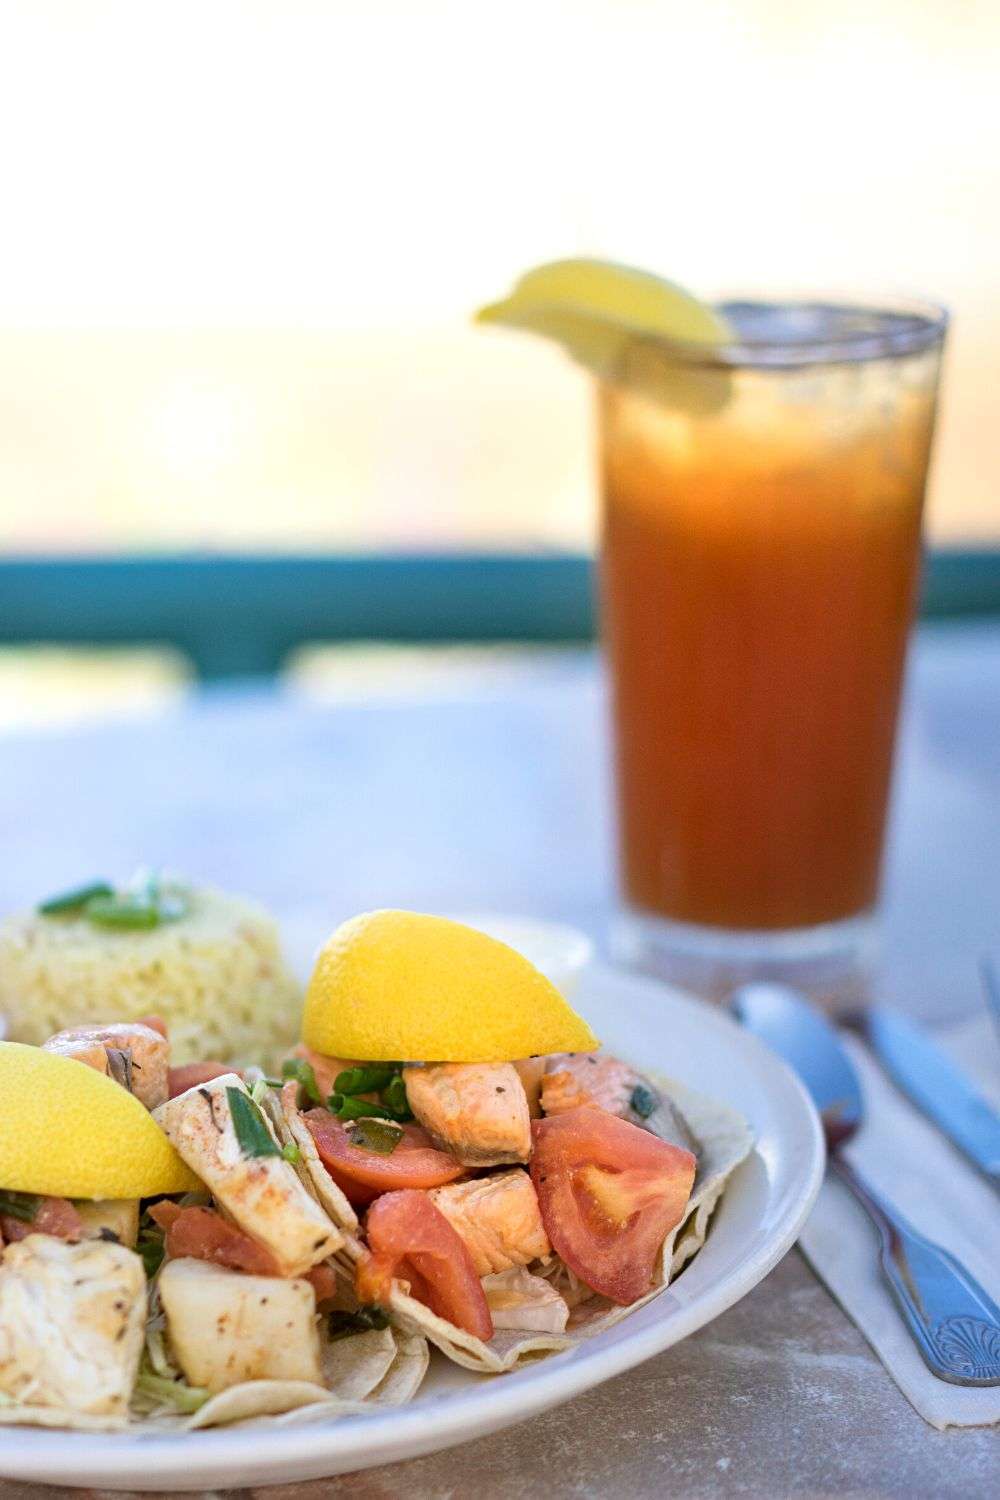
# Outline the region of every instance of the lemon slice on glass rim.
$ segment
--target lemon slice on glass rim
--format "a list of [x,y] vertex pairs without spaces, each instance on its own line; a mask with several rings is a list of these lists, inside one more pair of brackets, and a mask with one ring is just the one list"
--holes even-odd
[[[734,331],[720,313],[673,282],[632,267],[597,259],[568,259],[542,265],[524,274],[507,297],[478,310],[475,321],[530,331],[558,342],[572,358],[606,382],[628,386],[666,404],[707,412],[718,409],[729,397],[729,373],[712,359],[710,353],[735,340]],[[705,346],[705,363],[697,361],[697,346]]]

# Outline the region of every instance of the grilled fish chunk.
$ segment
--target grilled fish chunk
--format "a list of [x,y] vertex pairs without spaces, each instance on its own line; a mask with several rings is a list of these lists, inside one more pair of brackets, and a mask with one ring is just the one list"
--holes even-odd
[[305,1279],[268,1277],[235,1272],[191,1258],[168,1261],[160,1274],[159,1287],[170,1347],[189,1384],[216,1392],[243,1381],[259,1379],[309,1381],[321,1385],[320,1349],[315,1317],[316,1301],[313,1287]]
[[279,1155],[247,1156],[239,1142],[226,1091],[233,1088],[247,1095],[246,1087],[236,1073],[229,1073],[174,1097],[155,1112],[155,1117],[183,1159],[204,1182],[222,1208],[243,1229],[271,1252],[282,1276],[299,1276],[343,1246],[344,1238],[302,1184],[292,1166]]
[[146,1279],[141,1259],[123,1246],[95,1241],[71,1243],[37,1233],[7,1248],[0,1263],[0,1391],[26,1404],[59,1408],[97,1416],[126,1417],[143,1345],[146,1313]]
[[481,1277],[525,1265],[550,1253],[551,1247],[542,1222],[536,1192],[528,1173],[521,1168],[428,1190],[428,1196],[457,1232],[471,1254],[477,1275]]
[[531,1129],[527,1098],[519,1076],[512,1063],[488,1064],[448,1063],[404,1068],[403,1076],[410,1108],[437,1146],[468,1167],[480,1167],[528,1162],[531,1151]]
[[60,1032],[43,1043],[43,1049],[76,1059],[124,1084],[151,1111],[168,1099],[168,1071],[170,1056],[170,1044],[166,1037],[148,1025],[137,1022],[73,1028]]

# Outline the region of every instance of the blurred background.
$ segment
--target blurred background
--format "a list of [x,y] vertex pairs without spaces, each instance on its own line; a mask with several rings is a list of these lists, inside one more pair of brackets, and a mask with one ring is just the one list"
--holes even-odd
[[[949,304],[954,317],[927,527],[932,546],[972,554],[973,573],[948,574],[949,608],[963,579],[981,592],[1000,548],[1000,456],[995,415],[1000,359],[996,247],[1000,230],[1000,8],[991,0],[649,0],[244,0],[133,4],[123,0],[7,0],[0,11],[0,176],[4,226],[0,255],[0,727],[146,707],[181,689],[196,663],[207,676],[268,669],[289,660],[290,636],[475,640],[501,634],[568,640],[587,633],[587,566],[595,525],[587,378],[540,340],[469,326],[472,309],[502,293],[522,268],[564,254],[609,256],[663,272],[701,293],[819,290],[921,293]],[[232,635],[225,605],[251,589],[265,616],[300,594],[294,560],[351,557],[350,569],[312,578],[315,609],[275,626],[269,648],[189,650],[163,616],[214,599],[202,636]],[[354,668],[314,655],[298,659],[300,680],[351,683]],[[218,553],[258,558],[269,574],[211,574]],[[149,556],[200,563],[197,575],[125,567]],[[492,589],[519,601],[507,629],[490,624]],[[503,568],[526,558],[552,569],[489,575],[487,553]],[[444,555],[476,564],[460,575],[422,569]],[[404,552],[414,563],[380,574],[377,563]],[[90,653],[106,645],[139,647],[139,655]],[[104,573],[81,566],[98,556],[116,565]]]

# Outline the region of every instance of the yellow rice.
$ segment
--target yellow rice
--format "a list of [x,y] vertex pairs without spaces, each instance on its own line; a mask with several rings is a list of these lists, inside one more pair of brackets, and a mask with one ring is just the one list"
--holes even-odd
[[38,1045],[59,1030],[75,1025],[137,1019],[143,1014],[158,1013],[168,1022],[173,1063],[209,1058],[270,1065],[298,1035],[302,990],[283,961],[276,924],[259,905],[209,888],[193,888],[187,915],[149,931],[114,931],[98,928],[84,918],[44,917],[33,911],[14,915],[0,923],[0,1015],[7,1020],[7,1039]]

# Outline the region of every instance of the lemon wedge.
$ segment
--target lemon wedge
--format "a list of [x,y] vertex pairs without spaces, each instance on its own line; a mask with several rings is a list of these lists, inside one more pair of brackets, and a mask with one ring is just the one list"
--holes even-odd
[[511,1061],[537,1054],[564,1051],[590,1051],[600,1045],[590,1029],[543,974],[514,949],[480,931],[449,919],[407,911],[383,910],[359,915],[338,928],[321,951],[306,993],[302,1036],[307,1046],[320,1053],[342,1059],[370,1061],[477,1062]]
[[144,1106],[116,1082],[77,1060],[21,1043],[1,1042],[0,1047],[0,1188],[40,1195],[86,1199],[127,1199],[201,1189],[200,1180],[188,1169]]
[[734,340],[733,329],[719,313],[675,283],[636,268],[600,260],[570,258],[540,266],[522,276],[507,298],[479,309],[475,320],[530,331],[555,340],[579,363],[603,379],[637,388],[657,400],[704,410],[714,410],[728,398],[728,373],[671,358],[670,344],[705,346],[707,351]]

